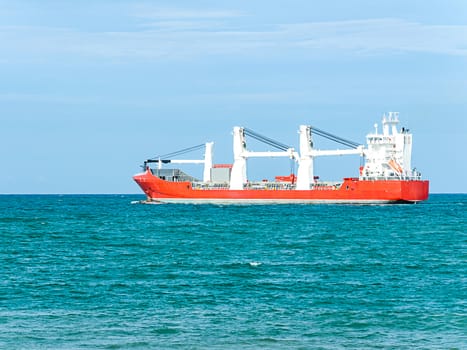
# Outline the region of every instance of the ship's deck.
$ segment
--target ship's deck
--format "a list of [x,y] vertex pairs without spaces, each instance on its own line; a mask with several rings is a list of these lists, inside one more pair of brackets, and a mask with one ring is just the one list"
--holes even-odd
[[[243,189],[248,190],[295,190],[296,184],[288,182],[278,182],[260,181],[255,182],[248,182]],[[212,183],[196,182],[192,182],[192,190],[229,190],[229,183]],[[321,182],[311,185],[310,189],[317,190],[337,190],[341,187],[342,183],[340,182]]]

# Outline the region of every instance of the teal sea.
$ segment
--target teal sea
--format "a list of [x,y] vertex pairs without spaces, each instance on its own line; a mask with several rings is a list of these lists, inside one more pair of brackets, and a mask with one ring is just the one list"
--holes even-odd
[[174,205],[144,205],[131,203],[144,197],[136,195],[34,195],[28,196],[2,195],[0,203],[0,349],[463,349],[467,349],[467,195],[431,195],[428,201],[415,205],[270,205],[266,206]]

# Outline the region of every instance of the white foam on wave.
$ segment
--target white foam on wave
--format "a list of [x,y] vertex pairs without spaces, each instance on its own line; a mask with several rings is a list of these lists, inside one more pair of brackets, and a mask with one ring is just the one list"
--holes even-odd
[[156,205],[165,204],[163,203],[158,201],[144,200],[140,200],[138,201],[131,201],[131,204],[145,204]]

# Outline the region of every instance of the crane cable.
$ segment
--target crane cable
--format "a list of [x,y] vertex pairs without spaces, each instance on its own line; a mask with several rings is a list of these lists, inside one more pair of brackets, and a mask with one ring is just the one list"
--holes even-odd
[[148,159],[146,162],[158,162],[160,158],[161,159],[165,159],[174,157],[202,149],[205,145],[206,144],[202,144],[198,145],[182,149],[177,151],[162,155],[159,155]]
[[357,143],[332,134],[318,128],[311,126],[312,133],[317,134],[317,135],[325,138],[348,147],[356,149],[361,145]]
[[259,141],[269,145],[275,148],[283,151],[287,151],[288,149],[293,148],[290,146],[262,135],[250,129],[246,128],[242,129],[244,130],[245,135],[249,136]]

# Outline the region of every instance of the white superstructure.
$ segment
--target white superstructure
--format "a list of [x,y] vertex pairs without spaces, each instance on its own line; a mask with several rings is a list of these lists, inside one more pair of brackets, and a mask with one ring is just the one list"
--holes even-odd
[[403,179],[418,179],[422,176],[416,170],[411,168],[412,136],[408,129],[403,128],[399,131],[397,127],[399,122],[398,117],[399,113],[395,112],[389,112],[387,115],[383,115],[382,124],[382,133],[378,133],[378,125],[375,123],[375,132],[367,135],[367,148],[365,152],[366,161],[360,175],[360,179],[377,179],[384,178],[388,179],[392,178]]

